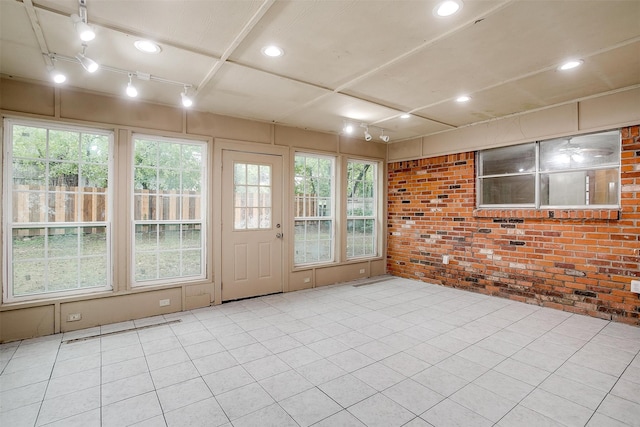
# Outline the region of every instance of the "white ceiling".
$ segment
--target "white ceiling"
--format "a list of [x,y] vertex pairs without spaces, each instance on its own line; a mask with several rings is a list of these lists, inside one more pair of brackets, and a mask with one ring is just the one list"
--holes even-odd
[[[147,73],[155,77],[190,84],[196,92],[194,109],[333,133],[340,133],[345,120],[369,124],[375,139],[383,128],[392,142],[422,136],[465,125],[640,85],[640,0],[564,0],[464,0],[464,8],[454,16],[440,19],[431,13],[438,1],[400,0],[275,0],[87,0],[88,20],[96,31],[96,39],[88,43],[86,54],[104,67],[90,75],[77,63],[57,59],[54,66],[68,75],[68,86],[124,96],[127,76],[107,68]],[[0,73],[33,80],[49,81],[44,52],[72,58],[82,49],[69,15],[78,12],[78,0],[0,0]],[[182,86],[134,79],[141,100],[177,105]],[[142,37],[160,43],[163,52],[156,55],[142,54],[132,44]],[[584,60],[583,67],[560,73],[556,67],[570,57]],[[280,58],[266,58],[260,50],[271,43],[280,46],[286,53]],[[459,94],[471,95],[471,101],[462,105],[454,101]],[[402,112],[412,112],[410,119],[400,119]]]

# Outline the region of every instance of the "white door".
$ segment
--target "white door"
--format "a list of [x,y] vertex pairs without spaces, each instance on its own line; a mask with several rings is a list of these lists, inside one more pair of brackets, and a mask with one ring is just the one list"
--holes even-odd
[[225,301],[278,292],[282,292],[282,242],[283,238],[282,213],[282,156],[223,150],[222,188],[222,300]]

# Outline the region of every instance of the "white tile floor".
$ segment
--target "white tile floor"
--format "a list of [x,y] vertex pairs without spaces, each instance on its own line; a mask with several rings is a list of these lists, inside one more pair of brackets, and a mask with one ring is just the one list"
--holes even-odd
[[355,287],[352,283],[225,304],[219,306],[0,345],[0,425],[10,427],[41,425],[114,426],[364,426],[640,426],[640,328],[404,279],[390,278],[384,281]]

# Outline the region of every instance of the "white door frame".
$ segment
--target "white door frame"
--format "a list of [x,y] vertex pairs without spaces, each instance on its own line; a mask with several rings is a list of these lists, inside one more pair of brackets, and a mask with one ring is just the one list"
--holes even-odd
[[[282,196],[283,203],[282,210],[282,229],[286,234],[289,227],[284,225],[290,224],[291,219],[290,208],[290,172],[289,147],[284,147],[267,144],[254,143],[222,139],[215,139],[214,143],[213,158],[214,162],[212,178],[213,186],[213,197],[210,205],[213,209],[213,224],[211,228],[213,235],[214,298],[213,303],[217,305],[222,303],[222,206],[225,202],[222,197],[222,176],[223,150],[229,150],[251,153],[277,155],[282,156]],[[284,293],[289,290],[289,274],[290,270],[289,259],[289,243],[293,237],[285,234],[282,244],[282,288]]]

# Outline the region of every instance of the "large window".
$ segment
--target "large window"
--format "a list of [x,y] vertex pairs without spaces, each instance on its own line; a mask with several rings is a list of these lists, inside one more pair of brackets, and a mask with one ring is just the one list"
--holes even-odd
[[205,240],[206,182],[205,175],[206,143],[136,135],[134,139],[133,196],[133,253],[134,259],[132,272],[134,285],[142,285],[174,282],[178,280],[203,278],[205,274]]
[[295,158],[294,183],[295,187],[294,202],[295,209],[294,264],[298,265],[333,261],[334,233],[334,178],[335,163],[334,158],[330,157],[308,154],[296,153]]
[[7,256],[6,278],[4,287],[5,301],[39,298],[55,294],[81,293],[111,288],[110,219],[110,204],[111,196],[109,187],[111,166],[112,133],[104,131],[15,120],[5,120],[5,142],[4,177],[6,198],[5,211],[5,252]]
[[377,164],[363,161],[349,160],[347,164],[347,236],[347,258],[353,258],[377,255],[376,233],[377,227]]
[[482,151],[478,154],[478,203],[480,207],[496,206],[545,208],[564,207],[615,207],[619,206],[620,180],[620,135],[618,130],[600,133],[550,140]]

